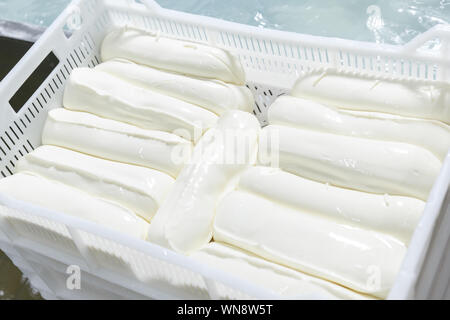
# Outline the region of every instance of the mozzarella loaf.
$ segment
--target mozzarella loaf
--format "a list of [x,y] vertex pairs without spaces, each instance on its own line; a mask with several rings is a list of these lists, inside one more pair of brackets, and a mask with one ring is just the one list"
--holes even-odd
[[97,158],[67,149],[53,146],[47,145],[38,148],[20,159],[16,167],[16,172],[28,172],[69,185],[97,197],[114,202],[133,211],[145,220],[150,221],[157,209],[161,204],[174,181],[172,177],[162,172],[153,169]]
[[409,80],[377,79],[362,75],[339,72],[334,70],[312,72],[300,77],[291,91],[291,95],[314,100],[326,104],[332,105],[340,108],[356,110],[382,112],[428,119],[432,119],[450,123],[450,97],[449,84],[436,82],[428,82]]
[[276,168],[255,166],[248,169],[241,174],[238,188],[254,193],[283,205],[312,214],[329,218],[337,222],[388,234],[397,238],[404,243],[407,244],[422,214],[425,205],[423,201],[413,198],[398,196],[380,195],[331,186],[303,178]]
[[442,161],[445,157],[450,147],[450,131],[448,126],[440,122],[436,121],[413,118],[397,117],[391,117],[387,115],[361,113],[356,111],[351,113],[339,110],[334,107],[325,105],[311,100],[289,96],[281,96],[271,105],[268,111],[268,120],[269,124],[278,125],[282,125],[336,134],[380,140],[403,142],[416,145],[430,150],[437,157]]
[[16,173],[16,174],[0,180],[0,192],[14,199],[24,201],[52,210],[74,216],[91,221],[136,238],[145,239],[148,231],[148,223],[123,207],[107,201],[93,197],[86,193],[75,188],[37,176],[25,173]]
[[160,69],[176,72],[182,74],[215,79],[239,85],[245,84],[245,73],[238,58],[224,50],[210,46],[197,43],[162,37],[146,31],[128,27],[124,27],[113,31],[104,38],[101,48],[101,57],[104,62],[116,58],[124,58],[140,64],[146,65]]
[[57,108],[49,112],[42,134],[42,143],[63,147],[105,159],[138,165],[162,171],[176,178],[184,163],[191,153],[192,143],[174,134],[166,132],[142,129],[128,124],[108,119],[101,118],[89,113],[69,111],[63,108]]
[[[199,250],[194,252],[190,255],[193,259],[230,273],[264,288],[269,290],[286,298],[296,299],[311,299],[315,298],[324,299],[368,299],[368,297],[328,281],[323,280],[271,262],[260,258],[252,254],[228,245],[216,242],[212,242]],[[233,299],[233,297],[220,297],[223,298],[229,298]]]
[[302,210],[296,210],[276,203],[268,199],[240,190],[228,193],[218,205],[214,222],[214,240],[230,244],[251,252],[269,260],[324,279],[341,284],[362,293],[373,295],[380,298],[385,298],[394,281],[406,251],[405,245],[393,237],[384,234],[334,222],[329,219],[311,214]]
[[215,125],[218,117],[213,113],[203,108],[157,92],[133,85],[126,81],[99,70],[87,68],[79,68],[73,70],[65,87],[63,102],[64,107],[71,110],[89,112],[102,117],[125,122],[146,129],[158,130],[179,133],[185,138],[189,140],[201,135],[206,129]]
[[208,243],[212,237],[212,226],[217,202],[228,189],[234,187],[233,183],[240,172],[256,161],[258,135],[260,128],[258,121],[252,114],[243,111],[233,110],[226,113],[219,119],[217,127],[209,130],[200,140],[194,150],[191,160],[183,169],[177,179],[166,200],[157,212],[152,222],[149,232],[149,240],[153,242],[182,253],[189,253],[199,249]]
[[96,70],[108,73],[121,78],[131,83],[184,101],[204,108],[218,115],[221,115],[228,110],[236,109],[245,111],[252,112],[254,101],[253,96],[249,89],[245,86],[240,86],[213,79],[206,79],[191,77],[172,72],[168,72],[145,66],[134,63],[128,60],[120,59],[113,59],[100,64],[95,67]]
[[[338,186],[367,192],[415,197],[422,200],[426,200],[429,192],[439,172],[442,162],[427,150],[410,144],[387,141],[382,141],[331,134],[282,126],[269,125],[262,130],[260,137],[260,158],[264,158],[268,154],[276,153],[278,157],[278,166],[284,170],[309,179]],[[278,146],[273,144],[267,141],[278,139]]]

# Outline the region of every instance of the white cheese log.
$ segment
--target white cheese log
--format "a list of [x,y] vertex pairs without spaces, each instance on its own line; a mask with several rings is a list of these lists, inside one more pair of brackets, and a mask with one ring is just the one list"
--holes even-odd
[[[425,201],[441,167],[441,161],[426,149],[409,144],[352,137],[331,134],[282,126],[269,125],[262,130],[260,142],[260,157],[264,158],[263,153],[275,153],[278,157],[278,166],[284,170],[309,179],[338,186],[362,191],[382,194],[399,195],[415,197]],[[276,150],[267,141],[274,136],[278,137],[279,143]]]
[[281,96],[271,105],[268,111],[268,120],[269,124],[289,126],[336,134],[380,140],[403,142],[416,145],[427,149],[434,153],[441,161],[445,158],[450,147],[450,131],[448,126],[441,122],[423,119],[384,115],[372,113],[354,111],[350,113],[312,100],[287,96]]
[[148,229],[148,223],[130,211],[119,205],[93,197],[86,193],[75,188],[34,175],[23,173],[18,173],[0,180],[0,192],[15,199],[25,201],[52,210],[85,219],[109,228],[140,239],[145,239]]
[[203,136],[195,148],[190,163],[183,168],[167,198],[154,217],[149,232],[149,240],[182,253],[189,253],[199,249],[208,243],[212,237],[212,226],[215,214],[215,209],[219,200],[228,189],[234,186],[237,175],[255,161],[257,152],[257,141],[260,127],[256,118],[250,113],[234,110],[226,113],[220,118],[217,127],[210,130]]
[[254,103],[254,99],[250,90],[244,85],[239,86],[218,80],[191,77],[172,72],[165,71],[134,63],[128,60],[120,59],[113,59],[97,65],[94,69],[114,75],[135,85],[161,93],[204,108],[218,115],[222,115],[225,111],[235,109],[252,112]]
[[424,202],[415,198],[374,194],[336,187],[300,177],[277,168],[255,166],[248,169],[241,174],[238,188],[255,193],[278,203],[315,215],[327,217],[337,222],[389,234],[407,244],[422,214],[426,202]]
[[79,68],[73,70],[65,87],[63,102],[64,107],[71,110],[88,112],[106,118],[124,122],[146,129],[159,130],[178,134],[183,132],[182,137],[192,141],[207,129],[215,125],[218,117],[214,113],[195,105],[157,92],[133,85],[126,81],[104,72],[88,68]]
[[57,108],[49,112],[42,134],[42,143],[63,147],[102,158],[151,168],[162,171],[176,177],[184,164],[181,156],[177,157],[180,153],[186,154],[186,159],[192,150],[192,143],[174,134],[161,131],[147,130],[143,129],[117,121],[101,118],[88,113],[70,111],[63,108]]
[[238,58],[227,51],[203,44],[163,37],[160,37],[156,34],[133,28],[127,27],[112,31],[104,38],[101,49],[101,59],[105,61],[115,58],[122,58],[130,60],[140,64],[151,66],[156,68],[194,76],[217,79],[227,82],[243,85],[245,82],[245,74],[241,64]]
[[388,235],[342,224],[299,210],[295,210],[259,196],[243,191],[235,191],[226,195],[218,206],[214,223],[214,241],[227,243],[251,252],[269,260],[327,280],[332,281],[360,292],[373,295],[381,298],[385,298],[393,283],[406,251],[405,245],[396,239]]
[[326,104],[333,105],[340,108],[356,110],[381,112],[442,121],[450,124],[450,88],[448,84],[438,82],[411,80],[378,79],[362,75],[339,72],[335,70],[327,70],[308,73],[298,79],[291,92],[293,96],[311,99]]

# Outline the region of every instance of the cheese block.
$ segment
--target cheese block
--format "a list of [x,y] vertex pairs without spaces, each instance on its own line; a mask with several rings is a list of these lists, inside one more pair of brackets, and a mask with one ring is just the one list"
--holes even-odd
[[449,84],[436,81],[407,80],[381,79],[359,74],[342,72],[331,69],[311,72],[306,74],[298,79],[291,92],[293,96],[311,99],[323,103],[346,109],[381,112],[427,119],[432,119],[450,123],[450,89]]
[[[287,299],[369,299],[370,297],[360,294],[331,282],[323,280],[271,262],[263,259],[255,255],[237,248],[222,243],[212,242],[207,245],[200,250],[194,252],[190,255],[193,259],[222,270],[270,291]],[[229,298],[233,299],[233,297],[224,296],[220,298]]]
[[104,39],[101,48],[101,57],[103,61],[110,60],[114,58],[122,58],[130,60],[140,64],[151,66],[156,68],[199,77],[217,79],[227,82],[243,85],[245,82],[245,74],[241,64],[238,58],[227,51],[203,44],[164,37],[161,37],[157,34],[129,27],[124,27],[110,32]]
[[371,113],[355,111],[350,113],[312,100],[294,97],[285,95],[277,98],[268,111],[268,123],[276,125],[283,125],[336,134],[381,140],[402,142],[416,145],[428,149],[442,161],[445,157],[450,147],[450,131],[447,125],[438,121],[396,116],[391,116],[387,114]]
[[[344,136],[282,126],[270,125],[262,129],[259,152],[278,155],[278,166],[284,170],[309,179],[338,186],[367,192],[415,197],[422,200],[426,200],[429,192],[439,172],[442,162],[428,150],[409,144]],[[279,143],[276,145],[266,142],[271,139],[278,139]]]
[[255,166],[248,169],[241,174],[238,188],[254,193],[276,202],[314,215],[326,217],[340,223],[388,234],[407,244],[424,210],[425,202],[415,198],[374,194],[336,187],[300,177],[277,168]]
[[42,135],[42,143],[63,147],[105,159],[138,165],[162,171],[172,176],[176,177],[191,153],[192,143],[174,134],[161,131],[147,130],[113,120],[101,118],[90,113],[69,111],[63,108],[58,108],[49,111]]
[[200,136],[208,128],[214,126],[218,116],[205,109],[187,102],[157,92],[133,85],[126,81],[99,70],[87,68],[79,68],[73,70],[65,87],[63,102],[64,107],[71,110],[88,112],[102,117],[124,122],[146,129],[158,130],[176,133],[189,140],[194,140],[196,136]]
[[251,113],[234,110],[226,113],[219,119],[217,127],[207,131],[196,146],[190,161],[183,169],[177,179],[166,200],[157,212],[152,222],[149,233],[149,240],[153,242],[182,253],[190,253],[206,245],[212,239],[212,225],[214,218],[216,205],[225,192],[235,185],[239,173],[256,161],[257,147],[257,141],[260,127],[258,121]]
[[125,234],[136,238],[145,239],[148,229],[148,223],[144,220],[140,218],[131,211],[119,205],[93,197],[87,193],[61,183],[56,182],[37,176],[26,173],[16,173],[16,174],[0,180],[0,192],[14,199],[28,202],[35,205],[55,211],[82,218]]
[[329,219],[313,215],[301,210],[296,210],[276,203],[268,199],[243,191],[233,191],[225,196],[218,206],[214,223],[214,241],[227,243],[251,252],[266,259],[321,278],[337,283],[362,293],[373,295],[380,298],[386,297],[393,283],[406,251],[405,245],[393,237],[380,233],[338,223]]
[[76,188],[97,197],[114,202],[134,212],[144,219],[150,221],[157,209],[161,204],[174,181],[172,177],[162,172],[148,168],[102,159],[55,146],[46,145],[38,148],[20,159],[16,167],[16,172],[29,172]]
[[253,95],[247,87],[242,85],[240,86],[224,82],[219,80],[191,77],[172,72],[165,71],[137,64],[125,59],[113,59],[97,65],[94,69],[111,74],[138,86],[164,94],[204,108],[218,115],[221,115],[228,110],[236,109],[245,111],[252,112],[254,103]]

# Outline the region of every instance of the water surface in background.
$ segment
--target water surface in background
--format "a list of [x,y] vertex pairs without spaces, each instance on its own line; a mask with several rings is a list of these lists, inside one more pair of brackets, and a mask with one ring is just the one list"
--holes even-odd
[[[450,0],[315,0],[172,0],[157,0],[163,7],[220,18],[261,27],[318,35],[393,44],[402,44],[439,23],[450,23]],[[0,0],[0,18],[46,26],[50,24],[70,1],[66,0]]]

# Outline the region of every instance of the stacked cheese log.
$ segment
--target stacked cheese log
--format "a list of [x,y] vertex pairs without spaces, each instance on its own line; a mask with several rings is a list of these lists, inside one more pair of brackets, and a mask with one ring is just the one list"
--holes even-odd
[[21,159],[16,167],[16,174],[0,181],[0,191],[15,198],[47,208],[87,219],[134,237],[146,239],[150,222],[172,188],[182,168],[191,156],[193,146],[206,131],[215,125],[220,116],[252,117],[253,99],[251,92],[245,86],[245,74],[237,58],[223,50],[200,44],[160,37],[144,31],[130,28],[123,28],[108,34],[103,42],[101,50],[102,63],[94,68],[81,68],[73,70],[64,90],[63,107],[50,111],[42,134],[42,146]]
[[[299,79],[289,95],[281,96],[268,109],[268,126],[262,130],[259,144],[260,166],[248,168],[242,175],[236,189],[221,200],[216,210],[213,235],[215,241],[196,255],[219,266],[226,265],[225,252],[230,251],[226,244],[241,248],[274,263],[306,273],[317,281],[324,281],[330,287],[332,282],[352,290],[356,294],[385,298],[393,284],[399,270],[413,232],[422,214],[429,193],[450,145],[450,112],[448,85],[374,78],[329,70],[324,72],[312,72]],[[349,290],[344,293],[350,296]]]

